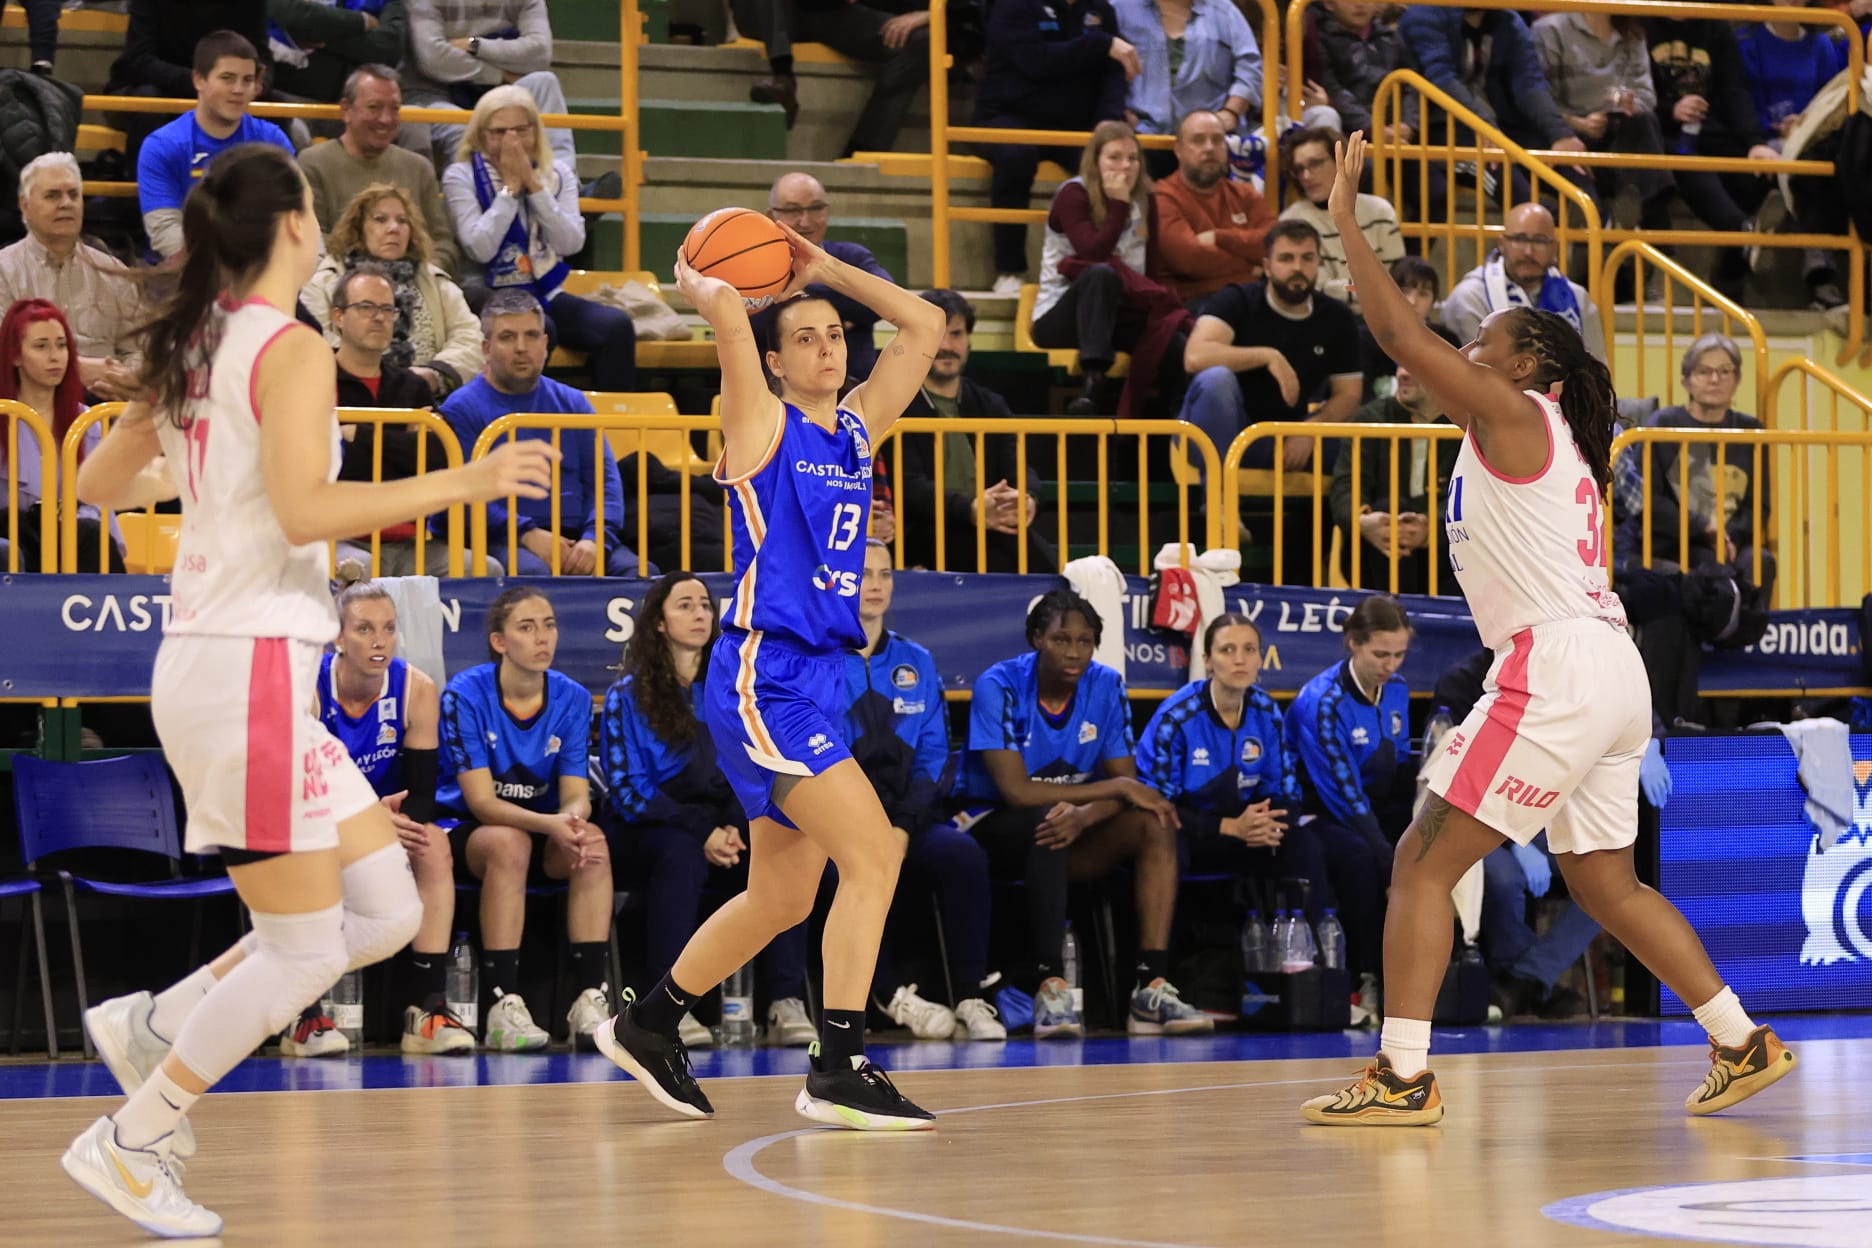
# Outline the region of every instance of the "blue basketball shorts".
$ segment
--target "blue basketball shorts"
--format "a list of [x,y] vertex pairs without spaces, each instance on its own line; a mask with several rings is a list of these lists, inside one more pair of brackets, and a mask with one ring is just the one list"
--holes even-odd
[[730,783],[748,818],[769,817],[790,828],[795,826],[772,799],[779,775],[812,778],[851,756],[842,739],[845,681],[843,652],[811,652],[769,633],[724,632],[715,643],[705,693],[706,720],[716,747],[718,765]]

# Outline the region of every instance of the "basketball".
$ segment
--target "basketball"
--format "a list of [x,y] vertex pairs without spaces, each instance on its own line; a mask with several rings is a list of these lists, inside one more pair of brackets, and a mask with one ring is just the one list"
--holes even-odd
[[786,287],[791,279],[792,252],[781,227],[764,215],[744,208],[732,207],[715,211],[700,219],[689,232],[683,245],[684,259],[700,274],[716,278],[734,286],[753,307],[765,306]]

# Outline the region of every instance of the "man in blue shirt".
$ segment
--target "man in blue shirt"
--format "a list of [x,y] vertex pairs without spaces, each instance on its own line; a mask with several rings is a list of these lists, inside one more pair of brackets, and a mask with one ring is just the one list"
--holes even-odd
[[[770,188],[769,218],[782,222],[838,260],[892,283],[895,279],[863,244],[826,240],[831,211],[824,186],[810,174],[793,172],[781,175]],[[868,378],[877,358],[874,336],[877,313],[850,298],[819,284],[811,284],[804,292],[832,303],[845,327],[848,379],[859,383]],[[757,344],[764,351],[771,344],[777,309],[769,307],[750,318]]]
[[[552,575],[553,549],[558,549],[559,574],[592,575],[602,559],[606,575],[639,576],[639,557],[624,544],[628,525],[618,464],[605,441],[587,430],[561,434],[558,479],[559,532],[551,530],[553,499],[520,500],[515,514],[520,546],[508,552],[507,564],[518,575]],[[586,395],[543,375],[547,353],[543,308],[530,292],[506,288],[492,295],[481,314],[485,363],[483,372],[448,397],[441,409],[468,455],[482,431],[502,416],[517,413],[593,413]],[[497,544],[508,529],[508,508],[503,502],[488,503],[489,544]],[[549,429],[520,430],[519,437],[550,439]],[[644,564],[641,575],[656,575],[655,567]]]
[[262,90],[259,54],[246,37],[232,31],[222,30],[205,35],[196,45],[192,78],[198,101],[194,109],[157,129],[145,140],[137,157],[137,176],[140,210],[153,250],[166,261],[183,249],[182,208],[188,194],[215,156],[228,147],[251,142],[273,143],[291,153],[295,150],[283,131],[268,121],[248,115],[248,107]]

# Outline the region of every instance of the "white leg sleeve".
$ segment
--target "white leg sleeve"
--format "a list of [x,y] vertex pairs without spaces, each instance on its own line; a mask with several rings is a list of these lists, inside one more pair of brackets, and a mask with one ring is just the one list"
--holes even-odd
[[409,943],[419,929],[424,911],[405,849],[399,844],[391,844],[343,869],[343,927],[349,969],[359,969],[390,957]]
[[193,1073],[212,1085],[268,1038],[279,1031],[333,984],[347,966],[343,906],[333,906],[325,910],[301,914],[279,915],[256,912],[252,915],[256,947],[245,960],[209,991],[188,1015],[173,1046],[174,1053]]

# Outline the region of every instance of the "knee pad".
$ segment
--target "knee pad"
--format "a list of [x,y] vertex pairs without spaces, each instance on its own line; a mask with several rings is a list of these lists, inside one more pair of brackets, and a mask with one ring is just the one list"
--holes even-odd
[[342,905],[319,911],[287,915],[252,913],[254,945],[247,958],[216,985],[191,1012],[175,1042],[174,1052],[190,1070],[209,1083],[218,1080],[263,1042],[296,1019],[303,1008],[320,997],[348,969]]
[[384,960],[406,946],[416,934],[423,916],[423,907],[406,853],[400,844],[390,844],[350,865],[342,871],[343,907],[343,931],[350,969],[357,969]]

